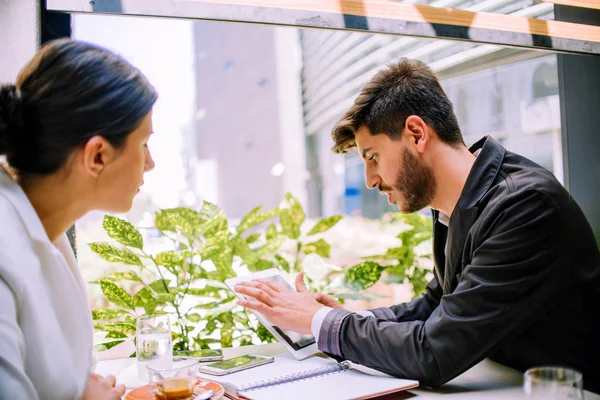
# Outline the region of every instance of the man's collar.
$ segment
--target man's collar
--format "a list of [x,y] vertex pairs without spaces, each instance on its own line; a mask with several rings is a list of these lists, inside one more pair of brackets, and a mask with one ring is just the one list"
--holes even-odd
[[469,174],[456,206],[458,208],[473,208],[487,192],[493,183],[500,169],[506,150],[496,141],[493,138],[486,136],[474,144],[469,150],[473,153],[479,152]]
[[0,196],[4,197],[14,208],[26,227],[30,237],[34,240],[48,244],[51,243],[39,217],[25,193],[19,185],[2,165],[0,165]]

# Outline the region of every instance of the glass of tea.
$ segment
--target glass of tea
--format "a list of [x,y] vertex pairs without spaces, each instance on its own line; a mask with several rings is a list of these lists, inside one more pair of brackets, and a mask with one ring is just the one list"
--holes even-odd
[[524,390],[526,395],[533,399],[546,400],[564,400],[568,399],[579,400],[583,400],[583,377],[581,373],[572,369],[556,366],[548,366],[544,367],[531,368],[524,373]]
[[171,367],[164,367],[164,364],[149,362],[147,365],[148,375],[151,386],[152,385],[156,400],[187,400],[193,398],[194,388],[197,379],[196,375],[198,368],[199,361],[195,359],[174,359]]

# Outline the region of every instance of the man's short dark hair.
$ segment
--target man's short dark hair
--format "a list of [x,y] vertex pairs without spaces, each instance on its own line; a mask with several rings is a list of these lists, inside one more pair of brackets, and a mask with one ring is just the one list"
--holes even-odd
[[440,140],[452,146],[456,146],[464,143],[460,129],[450,101],[441,87],[438,80],[430,68],[421,61],[403,58],[377,73],[363,89],[353,105],[333,129],[332,136],[335,143],[333,150],[337,153],[347,153],[349,149],[355,147],[355,134],[363,125],[367,127],[372,135],[385,134],[395,139],[399,139],[407,118],[412,115],[418,116],[435,130]]

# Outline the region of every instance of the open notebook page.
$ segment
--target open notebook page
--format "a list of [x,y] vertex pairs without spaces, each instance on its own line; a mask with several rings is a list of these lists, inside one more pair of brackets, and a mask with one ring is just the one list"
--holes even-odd
[[[373,376],[353,370],[326,375],[270,387],[242,392],[243,397],[258,400],[284,399],[291,400],[322,399],[351,399],[368,398],[418,386],[418,382],[393,378],[362,366],[357,366],[367,373],[373,373],[378,375]],[[236,398],[241,397],[237,389],[245,385],[326,366],[330,366],[338,364],[335,360],[316,356],[300,361],[295,360],[289,353],[282,353],[275,356],[275,362],[228,375],[218,377],[199,373],[205,378],[221,383],[229,394]]]
[[294,359],[289,353],[285,352],[274,356],[275,362],[231,374],[222,376],[215,376],[202,373],[197,374],[206,379],[216,381],[223,385],[229,394],[237,397],[237,389],[245,385],[304,371],[325,366],[338,364],[335,360],[316,356],[300,361]]
[[255,400],[295,400],[318,399],[336,400],[367,399],[402,390],[418,387],[418,382],[381,376],[372,376],[353,370],[344,371],[312,378],[259,389],[240,392],[245,398]]

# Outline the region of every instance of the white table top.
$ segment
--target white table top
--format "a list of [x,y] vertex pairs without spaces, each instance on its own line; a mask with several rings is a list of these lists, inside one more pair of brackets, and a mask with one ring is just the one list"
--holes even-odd
[[[489,360],[484,360],[466,372],[439,388],[434,390],[420,388],[381,397],[380,400],[394,400],[407,399],[415,397],[421,399],[437,399],[443,396],[447,399],[514,399],[525,398],[522,387],[522,374],[518,371],[508,368]],[[119,359],[100,361],[96,368],[96,373],[103,375],[111,374],[117,377],[117,382],[125,384],[129,390],[147,383],[138,380],[135,359],[129,357]],[[276,342],[275,344],[224,349],[223,354],[225,359],[231,358],[250,353],[272,355],[286,350]],[[586,391],[584,395],[584,400],[600,400],[600,396]]]

